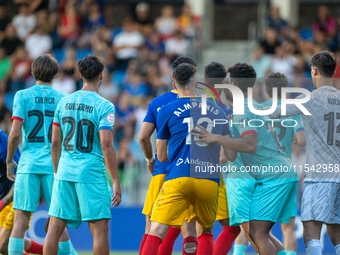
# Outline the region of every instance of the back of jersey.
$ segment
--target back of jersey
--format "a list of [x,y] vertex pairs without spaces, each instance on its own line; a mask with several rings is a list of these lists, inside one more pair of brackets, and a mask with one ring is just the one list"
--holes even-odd
[[[287,155],[290,159],[291,157],[291,149],[295,134],[300,131],[305,129],[304,128],[302,123],[302,119],[301,115],[297,115],[297,116],[288,117],[284,118],[281,118],[280,121],[274,121],[273,123],[269,122],[274,128],[280,142],[282,149]],[[264,107],[268,106],[272,106],[272,101],[271,99],[261,103],[260,105]],[[281,101],[279,99],[278,101],[278,105],[281,105]],[[282,121],[284,121],[284,125],[282,125]]]
[[157,139],[168,139],[168,153],[169,163],[167,176],[165,180],[168,180],[181,177],[188,177],[208,179],[219,182],[220,176],[219,166],[220,145],[216,143],[207,143],[199,141],[192,136],[192,130],[199,125],[203,126],[206,130],[215,134],[227,135],[230,134],[229,126],[223,122],[225,124],[214,125],[214,120],[226,120],[227,118],[223,110],[207,99],[207,115],[202,115],[201,110],[202,103],[200,97],[182,97],[166,105],[161,109],[158,115],[158,130]]
[[48,174],[53,174],[53,166],[50,151],[52,131],[52,122],[56,108],[60,100],[64,97],[64,93],[58,91],[47,85],[36,85],[28,89],[22,90],[17,92],[14,99],[13,114],[12,119],[16,119],[23,122],[22,135],[22,154],[19,161],[18,172],[21,173]]
[[306,103],[304,105],[311,115],[303,115],[303,119],[304,123],[306,136],[307,160],[306,176],[305,181],[330,182],[340,182],[339,166],[340,164],[340,91],[333,87],[328,86],[324,86],[312,92],[311,99]]
[[100,142],[99,131],[105,129],[112,130],[114,123],[115,112],[113,104],[101,97],[96,92],[80,90],[64,98],[58,106],[55,116],[53,125],[60,126],[62,133],[62,152],[58,168],[56,179],[68,181],[88,183],[106,183],[105,165]]

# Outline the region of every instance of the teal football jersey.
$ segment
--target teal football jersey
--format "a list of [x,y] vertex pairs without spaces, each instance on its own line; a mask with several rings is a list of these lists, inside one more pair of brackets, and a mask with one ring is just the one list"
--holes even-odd
[[[284,151],[290,159],[291,157],[291,149],[295,134],[300,131],[304,129],[301,115],[298,115],[290,117],[282,118],[278,121],[275,121],[273,124],[279,140]],[[272,106],[272,100],[268,100],[268,101],[263,102],[260,104],[264,107],[268,106]],[[295,126],[293,127],[287,127],[283,126],[280,121],[282,121],[284,121],[285,126]],[[281,105],[281,101],[279,99],[278,101],[278,105]]]
[[12,119],[16,119],[23,122],[22,133],[22,153],[19,162],[18,169],[18,173],[49,174],[53,174],[53,168],[50,149],[51,145],[52,123],[55,111],[59,102],[65,95],[65,94],[56,90],[50,86],[46,85],[35,85],[33,87],[19,91],[15,94],[13,106],[13,114]]
[[[241,138],[248,133],[255,133],[258,137],[257,149],[254,154],[244,153],[240,153],[243,162],[247,170],[251,172],[249,173],[256,178],[258,182],[266,183],[266,185],[278,185],[294,181],[298,181],[296,171],[291,161],[282,149],[275,130],[271,127],[270,122],[266,121],[270,117],[266,116],[261,116],[251,113],[248,107],[248,100],[246,99],[244,103],[244,115],[236,115],[234,114],[230,124],[232,130],[232,134],[237,138]],[[262,109],[262,106],[253,100],[253,104],[256,109]]]
[[62,144],[62,151],[57,173],[56,179],[67,181],[87,183],[106,183],[105,163],[100,142],[99,131],[103,129],[113,130],[115,115],[115,109],[112,103],[98,95],[96,92],[81,90],[67,96],[61,100],[57,108],[53,124],[61,128],[63,137]]

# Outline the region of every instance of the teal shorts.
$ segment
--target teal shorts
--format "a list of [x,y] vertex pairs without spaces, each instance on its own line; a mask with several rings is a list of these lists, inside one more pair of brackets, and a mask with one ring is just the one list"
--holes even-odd
[[41,190],[42,190],[48,209],[50,206],[54,176],[53,174],[37,174],[21,173],[17,173],[15,181],[13,203],[13,208],[17,210],[27,211],[31,212],[35,212],[40,199]]
[[58,180],[55,181],[53,189],[51,205],[49,211],[49,215],[55,217],[69,221],[67,225],[76,229],[79,225],[77,222],[98,220],[103,219],[111,219],[110,205],[111,201],[109,191],[107,187],[107,183],[82,183]]
[[298,182],[290,182],[288,183],[282,184],[274,186],[261,185],[261,183],[257,183],[250,208],[250,220],[257,220],[264,221],[279,222],[288,224],[291,218],[296,216],[297,212],[296,195]]
[[249,212],[250,206],[255,188],[255,183],[256,183],[255,179],[251,177],[249,178],[231,178],[233,174],[232,172],[226,176],[229,177],[224,179],[226,184],[228,206],[229,210],[229,216],[230,226],[237,226],[242,223],[249,222]]

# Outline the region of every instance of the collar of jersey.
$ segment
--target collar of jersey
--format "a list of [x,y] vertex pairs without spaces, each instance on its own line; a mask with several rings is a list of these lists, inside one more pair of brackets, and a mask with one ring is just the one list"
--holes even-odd
[[174,90],[171,90],[172,93],[178,94],[178,91]]
[[179,98],[198,98],[201,96],[179,96]]
[[52,88],[52,86],[46,85],[42,85],[44,84],[39,85],[35,84],[34,86],[37,88],[41,88],[45,89],[48,88]]

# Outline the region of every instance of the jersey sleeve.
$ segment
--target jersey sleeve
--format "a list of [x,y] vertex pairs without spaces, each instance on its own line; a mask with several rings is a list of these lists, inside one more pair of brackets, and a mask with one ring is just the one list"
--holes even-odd
[[153,109],[154,105],[154,101],[153,101],[149,104],[148,108],[147,113],[143,121],[144,122],[148,122],[153,124],[156,125],[156,116],[154,116]]
[[301,115],[296,115],[298,116],[294,116],[293,118],[297,123],[297,124],[294,128],[294,134],[295,134],[300,131],[303,130],[304,130],[304,125],[303,127],[302,119]]
[[243,115],[235,115],[233,116],[232,125],[238,132],[241,136],[242,137],[247,134],[249,133],[253,133],[257,135],[258,135],[258,133],[256,127],[249,126],[249,120],[253,119],[253,117],[250,113],[246,113]]
[[53,120],[53,125],[60,127],[61,123],[61,115],[60,117],[61,112],[60,110],[61,106],[61,102],[59,102],[55,111],[54,117]]
[[166,110],[163,106],[159,111],[157,119],[157,124],[158,122],[157,129],[157,139],[168,139],[170,138],[170,134],[168,126],[168,122],[169,118],[168,113],[167,115]]
[[22,121],[24,121],[25,115],[25,111],[24,106],[25,102],[23,101],[22,96],[20,92],[17,92],[15,95],[13,105],[13,109],[12,120],[16,119]]
[[102,109],[102,113],[100,117],[99,124],[99,130],[107,129],[112,131],[113,129],[114,124],[115,120],[115,109],[113,104],[109,102],[108,101]]

